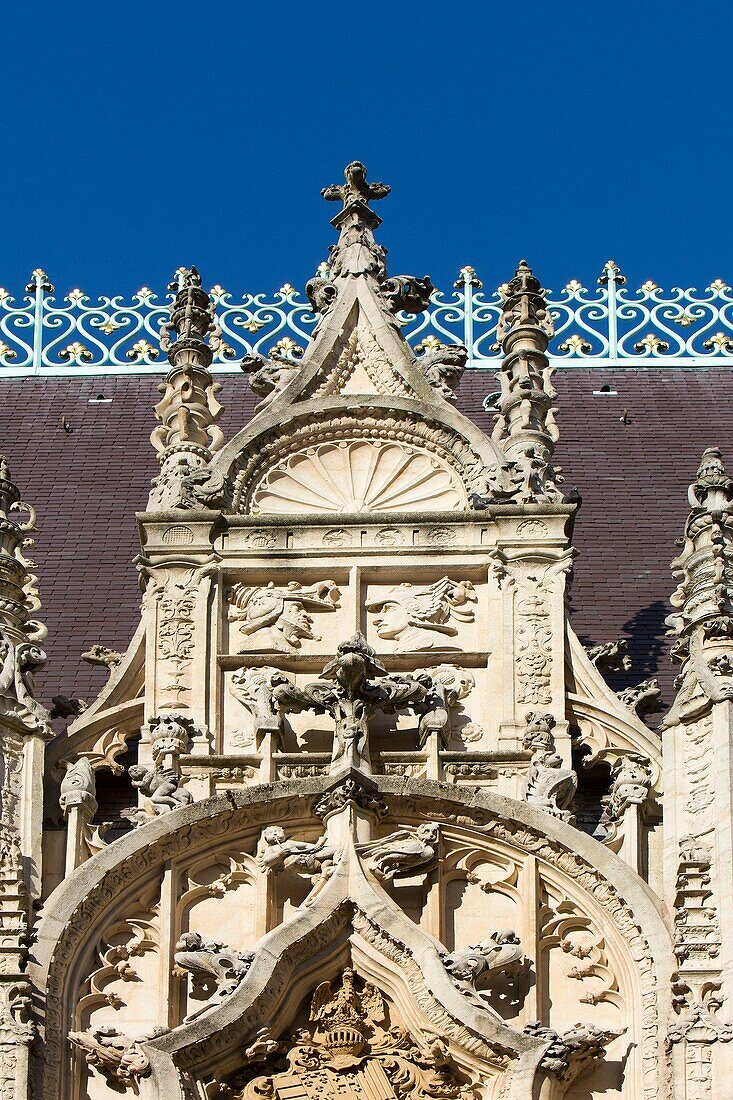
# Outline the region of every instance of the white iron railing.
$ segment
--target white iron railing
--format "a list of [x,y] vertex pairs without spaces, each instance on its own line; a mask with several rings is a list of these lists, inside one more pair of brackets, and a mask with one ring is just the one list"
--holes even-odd
[[[549,351],[554,364],[563,367],[733,367],[733,290],[718,278],[703,291],[677,288],[665,291],[649,280],[636,291],[628,289],[618,267],[610,260],[592,291],[573,279],[558,294],[548,290],[548,301],[556,329]],[[164,372],[166,360],[158,349],[160,324],[168,320],[172,290],[160,298],[145,286],[126,301],[120,296],[102,296],[94,302],[80,290],[73,290],[59,301],[44,271],[37,269],[21,303],[0,287],[0,376],[140,374]],[[297,359],[316,322],[307,300],[287,283],[274,294],[244,294],[237,300],[218,284],[210,289],[223,339],[213,367],[218,372],[234,372],[245,353],[266,354],[274,347]],[[487,294],[472,267],[464,267],[451,293],[435,292],[429,310],[420,316],[400,315],[406,337],[418,352],[439,343],[463,343],[469,348],[469,368],[494,369],[501,354],[494,337],[502,303],[502,288]]]

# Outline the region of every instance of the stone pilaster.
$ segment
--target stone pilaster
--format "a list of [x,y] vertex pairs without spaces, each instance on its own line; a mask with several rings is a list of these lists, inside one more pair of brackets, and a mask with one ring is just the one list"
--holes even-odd
[[674,915],[675,952],[678,966],[674,981],[674,1002],[677,1015],[670,1032],[676,1071],[684,1097],[723,1095],[733,1066],[732,1029],[717,1016],[730,1020],[733,991],[733,925],[726,918],[733,904],[733,481],[725,472],[720,452],[714,448],[705,451],[696,479],[688,491],[691,510],[685,528],[683,551],[671,566],[679,584],[671,599],[675,612],[666,619],[671,633],[678,635],[671,654],[681,666],[674,705],[664,721],[665,857],[665,885],[667,898]]

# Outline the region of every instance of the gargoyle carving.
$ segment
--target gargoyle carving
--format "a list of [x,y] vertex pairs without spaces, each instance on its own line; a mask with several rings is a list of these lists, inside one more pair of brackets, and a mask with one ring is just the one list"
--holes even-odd
[[499,930],[488,939],[476,945],[463,948],[441,956],[447,971],[462,991],[469,996],[487,986],[493,974],[515,974],[523,964],[524,958],[519,937],[512,930]]
[[81,807],[85,808],[87,819],[93,817],[97,810],[95,774],[89,759],[82,757],[68,766],[61,783],[59,801],[60,808],[66,815],[74,807]]
[[229,594],[230,605],[227,614],[228,620],[237,624],[243,639],[242,652],[255,650],[270,652],[295,653],[301,648],[303,640],[321,640],[313,631],[313,619],[310,612],[333,612],[339,605],[340,591],[331,579],[308,586],[292,581],[282,588],[271,583],[264,587],[252,587],[242,584],[235,584]]
[[414,677],[426,687],[427,692],[424,702],[418,709],[422,711],[418,729],[420,746],[425,746],[432,732],[439,734],[443,747],[448,748],[451,732],[450,711],[475,688],[475,678],[470,671],[449,665],[440,665],[434,668],[416,670]]
[[199,933],[188,932],[182,935],[175,946],[174,957],[174,973],[180,975],[191,973],[196,981],[214,978],[217,988],[214,997],[207,1002],[206,1006],[188,1018],[200,1015],[203,1011],[207,1011],[233,992],[246,975],[254,958],[254,952],[242,952],[234,950],[217,941],[204,939]]
[[83,660],[92,665],[105,667],[111,671],[119,665],[123,658],[122,654],[98,643],[91,646],[88,650],[81,654]]
[[150,806],[152,813],[141,807],[131,807],[121,812],[121,816],[132,821],[139,826],[144,824],[155,816],[169,812],[189,804],[193,801],[193,797],[188,790],[179,787],[181,780],[171,769],[149,768],[139,764],[128,767],[128,773],[134,786],[150,799]]
[[525,1025],[523,1033],[550,1042],[540,1064],[542,1069],[556,1077],[565,1084],[572,1082],[594,1062],[603,1058],[608,1044],[624,1031],[603,1030],[591,1024],[579,1023],[561,1035],[552,1028],[543,1026],[540,1022],[533,1022]]
[[[229,687],[231,693],[252,715],[254,726],[254,735],[252,739],[258,748],[263,737],[269,733],[276,737],[281,732],[282,720],[275,699],[274,690],[277,686],[288,682],[286,676],[278,669],[267,666],[240,669],[232,675]],[[234,737],[233,743],[244,743]]]
[[629,805],[643,805],[649,795],[652,775],[649,759],[637,754],[631,753],[620,758],[614,765],[612,771],[612,784],[608,795],[603,799],[604,809],[600,823],[607,826],[619,820]]
[[321,797],[317,803],[314,810],[316,816],[325,821],[331,815],[350,803],[379,820],[387,813],[387,804],[377,793],[370,790],[360,782],[350,778],[340,783]]
[[47,711],[34,697],[34,674],[46,663],[47,655],[40,645],[30,642],[22,642],[17,645],[0,629],[0,697],[8,700],[13,708],[27,723],[50,735],[51,731],[48,725],[49,715]]
[[269,826],[262,831],[258,862],[266,874],[274,874],[284,870],[310,877],[326,874],[332,868],[336,855],[334,848],[329,844],[325,835],[314,842],[298,841],[286,837],[284,830],[278,826]]
[[428,308],[431,297],[435,289],[429,276],[419,278],[415,276],[400,275],[387,278],[381,282],[380,289],[383,297],[389,309],[394,313],[405,312],[417,315],[423,312]]
[[[251,353],[245,356],[240,365],[242,370],[248,377],[250,387],[255,394],[264,398],[258,408],[264,407],[291,382],[300,369],[300,361],[273,350],[267,358],[255,353]],[[299,359],[303,354],[303,350],[298,347]]]
[[619,639],[618,641],[596,645],[588,648],[587,653],[590,660],[604,676],[630,670],[632,663],[628,650],[628,643],[626,639]]
[[101,1074],[113,1090],[118,1092],[130,1090],[137,1094],[139,1080],[150,1073],[150,1062],[142,1047],[143,1042],[165,1033],[167,1029],[161,1028],[133,1040],[125,1036],[112,1027],[102,1027],[88,1032],[71,1032],[68,1037],[71,1045],[81,1051],[87,1064]]
[[657,678],[650,678],[635,686],[627,688],[617,693],[621,701],[640,716],[655,713],[662,709],[661,698],[661,689]]
[[467,349],[464,345],[456,344],[454,345],[442,345],[417,358],[416,363],[432,386],[448,401],[455,402],[456,398],[456,392],[465,368],[468,355]]
[[414,829],[401,829],[365,848],[364,853],[370,861],[374,874],[382,880],[390,881],[395,878],[422,872],[431,868],[436,861],[439,832],[438,823],[426,822]]
[[308,710],[331,714],[335,722],[332,767],[369,765],[369,717],[376,710],[392,713],[401,707],[422,703],[426,693],[425,687],[414,678],[406,675],[388,675],[363,636],[358,632],[350,640],[339,645],[336,656],[323,670],[323,679],[300,688],[288,680],[274,689],[276,702],[283,712],[297,712]]
[[525,781],[524,798],[527,802],[547,811],[565,821],[573,821],[573,816],[570,809],[577,787],[577,775],[573,770],[563,766],[562,758],[556,752],[552,730],[556,722],[552,715],[532,712],[527,715],[527,724],[522,746],[533,753]]

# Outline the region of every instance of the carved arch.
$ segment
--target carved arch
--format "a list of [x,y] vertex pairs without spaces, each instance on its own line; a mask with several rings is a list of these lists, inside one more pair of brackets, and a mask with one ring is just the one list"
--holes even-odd
[[[46,994],[46,1100],[56,1100],[63,1095],[63,1069],[73,996],[69,984],[78,979],[78,963],[87,941],[128,895],[132,884],[155,880],[166,862],[184,855],[193,859],[212,845],[237,841],[252,844],[275,807],[280,820],[307,821],[315,802],[327,787],[327,780],[315,779],[298,784],[299,799],[292,799],[292,783],[238,792],[194,804],[151,822],[98,854],[54,892],[41,921],[32,975],[38,989]],[[670,939],[650,893],[615,855],[589,838],[532,807],[480,790],[467,796],[440,783],[379,778],[379,790],[388,800],[395,823],[429,817],[448,826],[470,830],[480,844],[482,836],[537,858],[570,877],[623,944],[627,968],[638,980],[638,1002],[644,1006],[641,1040],[645,1068],[642,1094],[646,1099],[664,1093],[665,1058],[661,1038],[659,992],[671,969]],[[521,1053],[533,1050],[536,1061],[545,1047],[496,1022],[446,983],[435,948],[406,915],[398,923],[397,946],[386,931],[394,916],[384,895],[363,908],[351,887],[330,910],[330,926],[319,913],[300,912],[298,940],[307,937],[309,958],[339,941],[347,927],[355,956],[370,936],[383,937],[375,953],[388,961],[391,951],[405,947],[423,975],[423,986],[440,993],[441,1003],[482,1041]],[[175,1047],[179,1061],[185,1050],[196,1051],[193,1061],[205,1060],[203,1047],[241,1019],[241,997],[255,995],[268,985],[254,965],[236,995],[199,1020],[147,1045],[156,1075],[167,1065],[173,1073],[170,1047]],[[523,1090],[506,1095],[527,1096],[526,1086],[536,1074],[524,1072]],[[318,941],[308,920],[326,930]],[[291,973],[299,965],[291,960]]]

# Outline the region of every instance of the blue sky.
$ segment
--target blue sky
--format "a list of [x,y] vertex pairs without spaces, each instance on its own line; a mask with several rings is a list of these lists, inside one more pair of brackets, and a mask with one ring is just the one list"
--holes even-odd
[[129,293],[144,283],[161,290],[177,265],[196,263],[208,284],[219,282],[233,291],[274,289],[286,280],[302,287],[333,239],[332,208],[319,197],[320,188],[340,179],[344,164],[357,157],[394,192],[379,205],[392,272],[430,273],[436,285],[447,289],[463,263],[472,263],[489,286],[505,280],[525,255],[547,286],[557,289],[574,276],[592,286],[606,258],[615,258],[634,286],[651,277],[661,285],[704,286],[718,276],[733,282],[731,181],[733,177],[730,77],[731,7],[718,3],[523,3],[433,2],[306,3],[239,0],[60,4],[38,0],[5,8],[3,15],[3,254],[0,282],[18,294],[34,266],[44,266],[62,294],[77,285],[91,293]]

